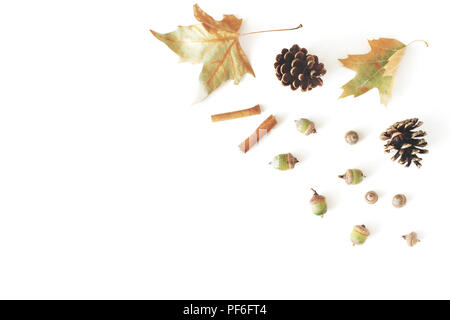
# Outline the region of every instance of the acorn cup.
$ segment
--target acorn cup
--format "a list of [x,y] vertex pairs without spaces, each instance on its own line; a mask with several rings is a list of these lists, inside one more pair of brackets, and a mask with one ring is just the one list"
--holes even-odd
[[392,200],[392,205],[396,208],[400,208],[406,205],[407,199],[405,195],[403,194],[398,194],[394,196]]
[[365,194],[365,199],[368,204],[375,204],[378,200],[378,194],[374,191],[370,191]]
[[407,245],[410,247],[412,247],[416,245],[416,244],[420,242],[416,233],[414,232],[412,232],[407,235],[402,236],[403,239],[406,240]]
[[272,161],[273,162],[268,163],[271,165],[276,169],[284,171],[287,170],[293,169],[298,162],[300,161],[294,157],[291,153],[286,153],[288,154],[280,154],[274,157]]
[[362,171],[358,169],[348,169],[343,175],[339,175],[338,177],[345,180],[345,182],[349,185],[355,185],[361,183],[365,176],[364,175]]
[[326,197],[317,193],[314,189],[310,188],[314,193],[313,197],[310,199],[310,203],[312,210],[313,214],[320,216],[323,218],[325,213],[327,212],[327,206]]
[[359,140],[359,136],[357,132],[353,131],[348,131],[345,135],[345,140],[349,145],[353,145],[357,143]]

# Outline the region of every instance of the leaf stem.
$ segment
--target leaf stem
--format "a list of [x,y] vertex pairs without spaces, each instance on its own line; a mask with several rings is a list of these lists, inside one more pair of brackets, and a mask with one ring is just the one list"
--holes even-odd
[[257,34],[271,32],[286,31],[290,31],[299,29],[303,27],[301,23],[300,25],[294,28],[283,29],[279,29],[269,30],[260,31],[245,33],[240,34],[240,36],[243,36]]
[[427,41],[423,40],[413,40],[415,41],[412,41],[408,44],[406,45],[409,46],[413,43],[416,42],[422,42],[427,46],[425,47],[429,47],[429,45]]

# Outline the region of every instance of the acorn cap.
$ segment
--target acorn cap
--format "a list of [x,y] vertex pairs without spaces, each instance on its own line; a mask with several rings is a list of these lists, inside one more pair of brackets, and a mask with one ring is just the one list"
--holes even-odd
[[397,208],[401,208],[402,207],[406,204],[407,200],[406,196],[403,194],[398,194],[393,197],[392,202],[393,206]]
[[378,194],[374,191],[369,191],[365,194],[365,198],[366,200],[369,204],[373,204],[377,202],[378,200]]
[[408,246],[412,247],[420,241],[417,236],[418,235],[414,232],[411,232],[410,234],[402,236],[402,238],[406,240]]
[[344,179],[347,184],[352,184],[353,182],[353,169],[347,169],[345,173],[345,174],[337,176],[340,178]]
[[280,154],[274,157],[272,162],[268,163],[271,165],[275,168],[281,170],[286,170],[293,169],[295,166],[299,161],[298,159],[294,157],[291,153],[286,153],[288,154]]
[[315,126],[313,122],[311,122],[305,132],[306,137],[307,136],[312,133],[316,133],[317,132],[315,128]]
[[348,131],[345,135],[345,140],[348,144],[352,145],[357,143],[359,139],[357,132],[353,131]]
[[352,184],[353,180],[353,170],[349,169],[347,170],[346,170],[345,174],[340,176],[339,177],[343,179],[344,179],[347,184]]
[[295,167],[295,165],[300,161],[297,158],[290,153],[289,152],[286,156],[286,160],[288,164],[291,169]]
[[362,235],[366,236],[366,237],[370,235],[370,233],[368,229],[367,229],[365,225],[357,225],[355,226],[354,227],[354,231],[355,231],[361,234]]
[[317,193],[315,190],[311,188],[311,189],[314,193],[313,197],[310,200],[310,204],[314,204],[321,203],[325,201],[326,201],[326,197]]

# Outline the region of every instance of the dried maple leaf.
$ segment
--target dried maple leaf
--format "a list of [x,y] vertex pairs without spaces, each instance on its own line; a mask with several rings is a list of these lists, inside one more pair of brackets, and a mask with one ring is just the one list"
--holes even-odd
[[151,30],[152,34],[158,39],[165,43],[168,47],[181,57],[182,62],[188,61],[194,63],[203,63],[203,68],[200,74],[200,81],[205,92],[203,99],[217,88],[224,82],[233,78],[235,84],[239,83],[245,73],[255,76],[254,72],[239,42],[239,30],[242,23],[242,19],[238,19],[233,15],[224,15],[223,20],[217,21],[203,11],[198,5],[194,5],[194,16],[202,24],[187,26],[179,26],[177,30],[173,32],[165,34],[161,34]]
[[392,91],[394,83],[394,78],[400,62],[408,46],[395,39],[382,38],[374,40],[369,40],[369,44],[372,50],[369,53],[360,55],[350,55],[345,59],[339,59],[344,66],[357,72],[356,76],[342,87],[344,91],[340,97],[341,98],[352,95],[357,97],[376,87],[379,92],[381,103],[386,105],[392,96]]

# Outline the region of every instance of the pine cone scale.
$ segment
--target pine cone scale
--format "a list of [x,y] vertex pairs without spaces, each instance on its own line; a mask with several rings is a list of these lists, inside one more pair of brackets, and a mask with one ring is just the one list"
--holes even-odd
[[412,134],[412,136],[413,138],[418,137],[422,137],[426,135],[426,133],[424,131],[420,130],[415,132]]

